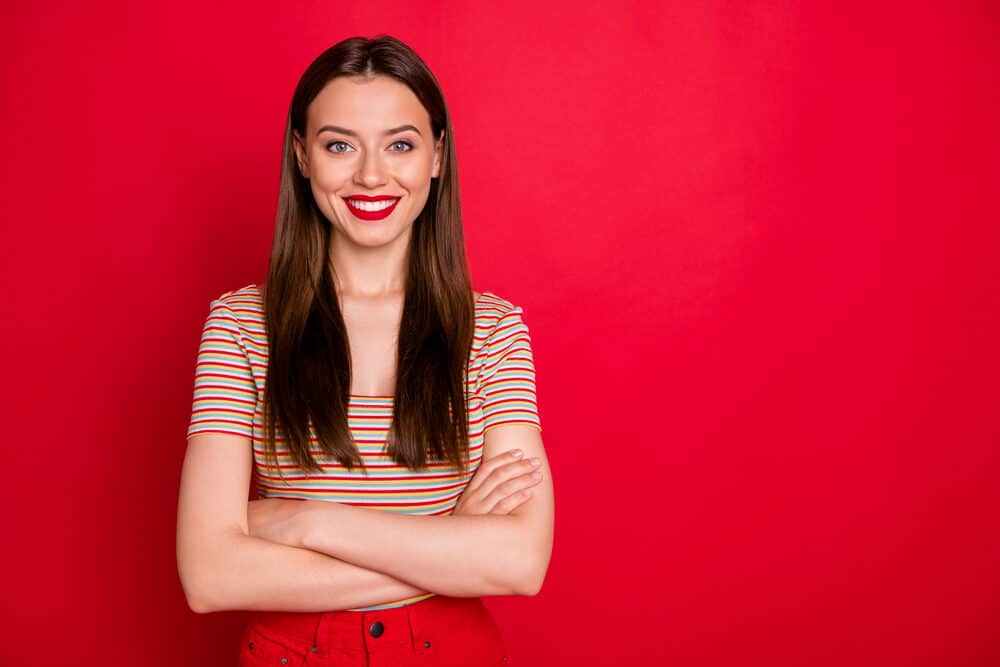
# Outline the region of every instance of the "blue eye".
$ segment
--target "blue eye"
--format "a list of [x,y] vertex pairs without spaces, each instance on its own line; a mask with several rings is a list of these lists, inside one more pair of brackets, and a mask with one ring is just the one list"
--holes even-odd
[[[326,145],[327,149],[335,153],[341,153],[348,152],[349,146],[346,142],[340,141],[333,141]],[[402,145],[406,148],[398,149],[394,152],[408,152],[413,150],[413,146],[409,141],[399,140],[390,145],[393,147]],[[333,148],[338,145],[345,147],[344,150]]]

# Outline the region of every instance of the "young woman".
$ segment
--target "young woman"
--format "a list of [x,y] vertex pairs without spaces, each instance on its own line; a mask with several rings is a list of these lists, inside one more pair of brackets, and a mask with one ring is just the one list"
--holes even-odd
[[[405,44],[384,34],[373,39],[349,38],[325,51],[308,67],[294,91],[286,126],[277,219],[266,283],[228,291],[212,301],[201,339],[178,509],[177,558],[182,587],[193,611],[250,610],[239,651],[240,665],[500,665],[508,662],[503,636],[479,596],[534,595],[541,587],[551,555],[554,515],[551,475],[541,438],[530,337],[521,308],[493,292],[473,292],[465,255],[452,124],[439,84],[423,61]],[[253,472],[259,499],[248,501]]]

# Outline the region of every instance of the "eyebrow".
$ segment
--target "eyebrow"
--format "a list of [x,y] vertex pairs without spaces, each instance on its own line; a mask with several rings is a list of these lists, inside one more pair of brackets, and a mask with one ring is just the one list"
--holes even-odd
[[[343,134],[357,138],[359,135],[355,132],[346,128],[332,125],[325,125],[317,130],[317,136],[318,135],[325,131],[330,131]],[[409,130],[414,130],[417,134],[422,136],[418,128],[412,125],[407,124],[386,130],[382,136],[386,136],[403,132]]]

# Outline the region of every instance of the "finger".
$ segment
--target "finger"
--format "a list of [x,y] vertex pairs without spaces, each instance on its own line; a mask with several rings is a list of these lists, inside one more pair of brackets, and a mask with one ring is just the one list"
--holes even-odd
[[490,458],[482,461],[467,489],[473,491],[481,486],[486,478],[499,468],[507,464],[519,462],[523,456],[523,450],[519,449],[505,451]]
[[540,482],[541,478],[541,473],[535,471],[529,473],[523,474],[499,484],[486,496],[485,501],[488,507],[494,505],[503,499],[517,494],[523,490]]
[[510,462],[506,463],[492,472],[480,484],[482,494],[490,494],[501,484],[519,475],[528,474],[537,470],[536,466],[532,465],[532,461],[539,461],[535,458],[526,460]]
[[512,510],[526,502],[532,495],[531,490],[525,489],[509,496],[496,503],[489,513],[494,514],[509,514]]

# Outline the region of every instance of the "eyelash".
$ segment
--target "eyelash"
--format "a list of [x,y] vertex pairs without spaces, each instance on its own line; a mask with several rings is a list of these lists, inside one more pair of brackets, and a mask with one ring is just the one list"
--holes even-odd
[[[397,144],[403,144],[409,147],[405,150],[396,152],[408,152],[413,150],[413,146],[410,142],[403,140],[398,140],[389,145],[393,146]],[[341,141],[334,141],[327,144],[326,147],[328,151],[336,144],[340,144],[349,145],[345,142]],[[343,153],[348,151],[330,151],[336,153]]]

